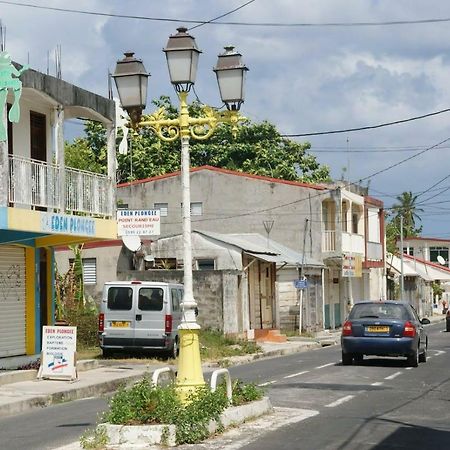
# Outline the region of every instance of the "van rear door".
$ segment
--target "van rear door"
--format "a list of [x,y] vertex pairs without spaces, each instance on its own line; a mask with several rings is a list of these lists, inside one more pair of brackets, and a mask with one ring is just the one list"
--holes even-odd
[[135,335],[134,331],[135,323],[135,317],[133,305],[133,286],[128,286],[112,285],[107,288],[106,297],[105,313],[104,336],[103,344],[109,346],[133,346]]
[[152,286],[150,287],[139,287],[138,292],[138,300],[135,312],[135,345],[145,347],[158,347],[160,348],[165,346],[165,326],[166,302],[164,286]]

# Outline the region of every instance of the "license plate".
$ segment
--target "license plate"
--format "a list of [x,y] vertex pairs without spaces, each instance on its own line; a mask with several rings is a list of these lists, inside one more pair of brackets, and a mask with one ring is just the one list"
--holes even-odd
[[368,332],[377,333],[385,333],[389,332],[389,326],[368,326],[367,329]]
[[111,323],[111,327],[120,328],[128,328],[130,326],[130,322],[126,321],[112,321]]

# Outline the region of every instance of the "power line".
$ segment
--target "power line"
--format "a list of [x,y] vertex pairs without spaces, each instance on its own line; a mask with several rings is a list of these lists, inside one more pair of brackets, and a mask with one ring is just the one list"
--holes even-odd
[[211,23],[216,21],[237,11],[254,2],[256,0],[250,0],[245,3],[234,9],[228,12],[218,16],[205,22],[201,23],[190,28],[189,27],[189,31],[190,31],[197,28],[207,24],[211,24]]
[[[297,23],[257,22],[217,21],[213,19],[207,21],[203,20],[183,19],[121,14],[106,13],[65,8],[61,8],[31,4],[28,3],[0,0],[0,4],[24,7],[61,12],[98,16],[127,19],[168,22],[199,24],[199,26],[206,25],[222,25],[241,26],[264,27],[289,27],[293,28],[298,27],[356,27],[379,26],[390,26],[420,24],[429,24],[450,22],[450,18],[435,18],[411,20],[399,20],[366,22],[321,22],[315,23],[301,22]],[[222,17],[232,13],[230,12],[220,16]],[[246,6],[246,4],[236,9],[236,10]]]
[[359,131],[374,129],[405,123],[437,115],[449,112],[450,108],[442,110],[426,114],[405,119],[368,126],[353,128],[337,130],[326,131],[320,132],[298,133],[292,134],[281,134],[282,137],[289,137],[287,138],[296,137],[302,137],[324,135],[345,133]]

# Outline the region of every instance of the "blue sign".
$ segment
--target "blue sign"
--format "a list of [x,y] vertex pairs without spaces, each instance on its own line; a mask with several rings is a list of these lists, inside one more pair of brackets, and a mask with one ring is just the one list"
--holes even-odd
[[296,289],[306,289],[307,287],[307,279],[305,278],[303,279],[299,279],[294,281],[294,285]]

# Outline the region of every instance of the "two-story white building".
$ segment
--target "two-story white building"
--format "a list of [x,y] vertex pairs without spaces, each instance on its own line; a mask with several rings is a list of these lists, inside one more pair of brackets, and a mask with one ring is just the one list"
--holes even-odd
[[[17,355],[32,355],[41,351],[41,326],[54,323],[55,293],[54,246],[116,238],[115,205],[115,134],[114,130],[115,102],[48,75],[29,69],[21,75],[23,91],[20,101],[20,122],[14,123],[8,122],[6,113],[1,119],[7,131],[7,140],[0,142],[0,358]],[[103,175],[76,170],[64,165],[64,121],[72,118],[86,118],[104,123],[108,131],[108,173]],[[14,92],[8,92],[8,109],[14,101]]]

